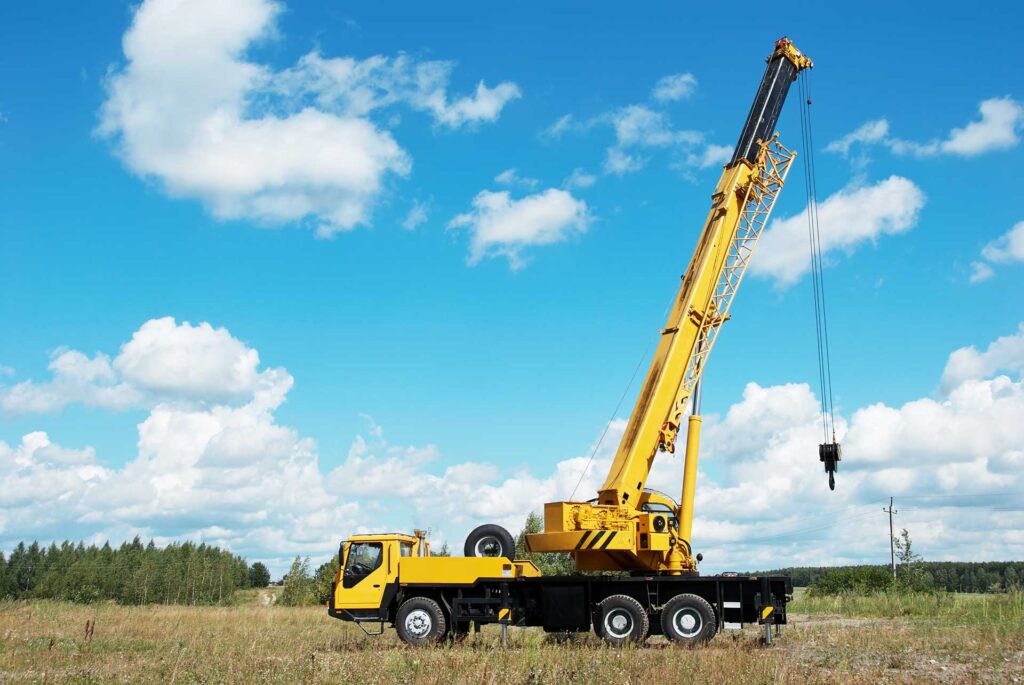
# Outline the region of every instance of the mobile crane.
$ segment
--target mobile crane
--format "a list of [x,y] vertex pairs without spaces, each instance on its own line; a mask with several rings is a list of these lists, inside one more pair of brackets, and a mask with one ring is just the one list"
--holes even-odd
[[[813,63],[785,37],[776,43],[735,150],[712,195],[712,205],[607,477],[595,500],[546,503],[543,532],[525,536],[528,551],[571,553],[578,572],[611,571],[619,574],[543,576],[531,561],[514,560],[515,542],[505,529],[491,524],[478,527],[467,538],[464,557],[431,557],[424,534],[353,535],[339,547],[340,566],[328,607],[331,616],[363,625],[391,623],[404,641],[417,646],[462,636],[488,622],[509,625],[540,626],[549,631],[594,631],[610,644],[640,643],[651,633],[661,633],[672,642],[690,644],[710,640],[721,628],[738,628],[749,623],[761,623],[770,644],[772,627],[786,624],[786,604],[793,591],[788,577],[699,576],[691,541],[700,435],[700,380],[709,356],[796,154],[779,143],[775,127],[791,83]],[[681,501],[644,486],[658,452],[674,452],[684,420],[687,425]],[[818,449],[831,480],[841,453],[834,441]]]

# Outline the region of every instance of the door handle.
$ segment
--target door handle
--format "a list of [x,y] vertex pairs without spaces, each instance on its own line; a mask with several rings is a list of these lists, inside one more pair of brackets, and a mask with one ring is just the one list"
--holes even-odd
[[380,584],[374,584],[373,587],[376,588],[380,588]]

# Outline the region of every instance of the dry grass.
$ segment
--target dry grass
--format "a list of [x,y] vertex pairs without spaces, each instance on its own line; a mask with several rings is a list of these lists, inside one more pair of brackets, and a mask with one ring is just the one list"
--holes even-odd
[[[254,596],[234,607],[123,607],[109,604],[82,606],[52,602],[0,604],[0,682],[183,682],[536,683],[641,683],[695,681],[704,683],[847,682],[1024,682],[1024,625],[1021,598],[952,598],[962,603],[956,611],[939,602],[915,607],[915,612],[880,610],[890,605],[867,602],[863,612],[849,610],[858,600],[822,607],[818,601],[799,599],[793,609],[802,610],[771,651],[760,647],[756,630],[721,634],[709,647],[691,650],[671,648],[659,637],[641,649],[608,649],[588,635],[560,645],[538,630],[511,630],[512,646],[500,649],[497,629],[488,629],[459,646],[419,650],[405,648],[390,629],[380,638],[368,638],[353,626],[328,618],[322,608],[288,608],[264,605]],[[94,635],[86,637],[86,621],[95,621]]]

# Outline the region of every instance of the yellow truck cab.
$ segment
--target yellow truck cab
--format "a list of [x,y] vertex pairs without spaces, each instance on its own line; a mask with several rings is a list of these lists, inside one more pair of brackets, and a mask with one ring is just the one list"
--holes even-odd
[[[403,639],[412,644],[435,642],[446,636],[460,636],[468,633],[470,620],[452,621],[452,607],[443,586],[460,595],[489,582],[499,583],[540,576],[540,570],[530,561],[512,561],[501,555],[503,548],[493,546],[498,541],[492,536],[478,536],[474,548],[481,556],[457,557],[429,556],[429,545],[420,530],[415,535],[395,534],[355,535],[344,541],[339,548],[340,564],[327,610],[330,616],[359,624],[393,624]],[[500,602],[494,602],[477,617],[478,623],[502,619]]]

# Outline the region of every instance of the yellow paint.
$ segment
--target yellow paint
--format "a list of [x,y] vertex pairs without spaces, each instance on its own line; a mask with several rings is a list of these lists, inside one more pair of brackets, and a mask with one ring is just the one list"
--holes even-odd
[[507,608],[499,610],[498,617],[500,621],[506,621],[510,619],[511,615],[511,609]]
[[688,426],[685,455],[683,484],[679,515],[679,529],[680,537],[688,543],[691,539],[697,473],[698,457],[702,420],[700,416],[691,415],[688,420]]
[[525,577],[537,577],[541,575],[539,569],[530,561],[519,561],[511,562],[507,559],[495,557],[410,557],[401,560],[398,578],[401,584],[425,584],[440,583],[471,584],[481,579],[513,579]]
[[761,619],[764,620],[766,619],[773,613],[774,609],[772,606],[767,606],[762,609],[761,614]]

